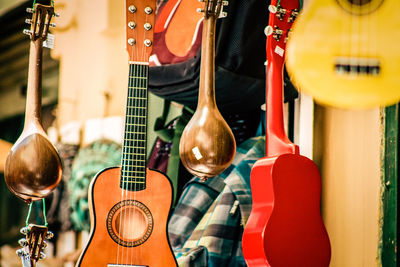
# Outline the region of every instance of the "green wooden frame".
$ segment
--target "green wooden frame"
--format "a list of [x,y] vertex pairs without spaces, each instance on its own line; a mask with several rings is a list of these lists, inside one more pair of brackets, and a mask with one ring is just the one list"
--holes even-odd
[[399,104],[382,109],[382,126],[383,133],[382,146],[382,182],[381,201],[382,199],[381,216],[382,220],[380,224],[381,228],[379,247],[380,264],[385,267],[395,267],[399,263],[397,253],[398,210],[398,176],[399,137]]

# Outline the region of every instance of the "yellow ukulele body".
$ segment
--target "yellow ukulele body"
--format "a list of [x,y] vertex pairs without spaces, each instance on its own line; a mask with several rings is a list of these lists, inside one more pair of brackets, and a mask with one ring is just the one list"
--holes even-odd
[[398,13],[400,9],[400,1],[396,0],[313,0],[304,8],[296,22],[288,42],[287,53],[287,67],[291,76],[299,89],[313,96],[316,101],[322,104],[344,108],[367,108],[392,104],[400,100],[400,55],[399,51],[400,33],[400,17]]

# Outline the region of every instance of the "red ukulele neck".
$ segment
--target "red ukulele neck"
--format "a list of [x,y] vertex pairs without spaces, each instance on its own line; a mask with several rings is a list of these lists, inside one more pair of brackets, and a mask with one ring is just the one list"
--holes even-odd
[[285,5],[284,7],[277,4],[278,0],[271,0],[270,9],[269,25],[266,29],[267,39],[267,45],[266,49],[268,62],[267,67],[267,79],[266,102],[267,109],[266,116],[266,157],[272,157],[287,153],[298,154],[299,150],[298,146],[292,143],[288,138],[285,132],[284,126],[283,109],[283,68],[285,60],[285,51],[288,33],[292,25],[294,19],[297,14],[299,4],[297,0],[291,1],[278,1]]

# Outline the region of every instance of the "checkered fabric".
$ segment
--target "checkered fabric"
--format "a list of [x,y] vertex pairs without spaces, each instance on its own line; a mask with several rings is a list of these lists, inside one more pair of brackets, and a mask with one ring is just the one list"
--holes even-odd
[[238,146],[233,163],[223,173],[204,182],[197,177],[188,182],[170,219],[168,229],[170,241],[180,266],[205,266],[209,267],[236,266],[246,266],[241,249],[241,242],[243,227],[249,216],[251,209],[250,172],[255,161],[265,155],[265,137],[256,137],[248,140]]

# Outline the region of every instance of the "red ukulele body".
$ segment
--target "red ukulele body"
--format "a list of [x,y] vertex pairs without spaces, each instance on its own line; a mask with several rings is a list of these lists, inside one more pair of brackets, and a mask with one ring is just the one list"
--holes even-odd
[[154,18],[156,0],[126,0],[127,30],[127,40],[126,44],[129,56],[129,79],[125,123],[124,141],[122,155],[122,166],[105,170],[99,173],[92,181],[89,188],[89,206],[91,221],[91,230],[89,240],[76,265],[80,267],[163,267],[177,266],[167,235],[167,221],[172,202],[172,186],[169,180],[164,174],[151,170],[146,167],[148,84],[149,56],[152,50]]
[[321,182],[319,171],[315,164],[309,159],[300,155],[298,147],[289,141],[284,130],[283,109],[283,71],[287,34],[300,6],[298,0],[280,0],[280,6],[277,6],[277,0],[271,0],[269,25],[266,29],[267,39],[267,56],[268,60],[267,73],[267,102],[266,157],[257,161],[251,170],[251,185],[253,202],[251,214],[245,227],[242,242],[244,259],[249,267],[259,266],[286,267],[320,267],[329,266],[331,251],[329,239],[320,212]]

